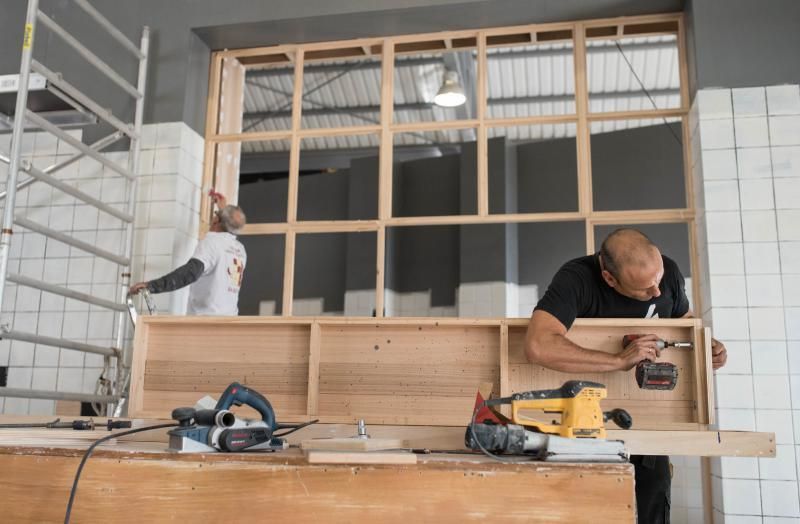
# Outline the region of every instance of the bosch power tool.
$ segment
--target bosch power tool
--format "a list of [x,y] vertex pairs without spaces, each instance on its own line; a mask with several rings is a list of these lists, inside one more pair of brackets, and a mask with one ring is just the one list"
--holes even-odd
[[[263,395],[238,383],[234,382],[228,386],[219,399],[214,409],[197,409],[189,407],[183,407],[173,410],[171,417],[179,422],[179,427],[169,431],[169,451],[180,452],[229,452],[262,450],[271,451],[284,449],[289,446],[283,436],[316,422],[316,420],[300,424],[281,424],[277,422],[274,411],[270,403]],[[261,420],[250,420],[237,417],[229,408],[233,406],[249,405],[261,414]],[[278,434],[277,430],[288,430]]]

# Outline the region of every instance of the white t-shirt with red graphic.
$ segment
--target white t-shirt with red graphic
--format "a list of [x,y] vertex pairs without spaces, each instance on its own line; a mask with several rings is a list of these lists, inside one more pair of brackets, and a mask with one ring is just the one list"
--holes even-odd
[[205,237],[199,243],[192,257],[202,262],[205,267],[202,275],[190,287],[187,315],[209,315],[232,316],[238,315],[238,298],[246,262],[246,253],[244,247],[233,234],[225,232],[208,232]]

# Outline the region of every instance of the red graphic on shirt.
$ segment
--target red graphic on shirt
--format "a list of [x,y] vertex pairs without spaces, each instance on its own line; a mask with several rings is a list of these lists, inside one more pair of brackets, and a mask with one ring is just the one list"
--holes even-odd
[[234,257],[231,266],[226,270],[229,276],[232,284],[237,287],[241,287],[241,284],[243,276],[244,266],[243,262],[238,259]]

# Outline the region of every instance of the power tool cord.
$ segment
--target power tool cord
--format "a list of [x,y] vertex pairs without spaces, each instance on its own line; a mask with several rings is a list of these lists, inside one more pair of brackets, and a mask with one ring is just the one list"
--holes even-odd
[[319,418],[314,420],[310,421],[300,424],[296,426],[283,425],[279,424],[277,429],[293,428],[288,431],[279,434],[274,432],[273,437],[282,437],[297,431],[312,424],[319,422]]
[[88,459],[99,444],[114,438],[141,432],[177,426],[175,423],[169,423],[137,428],[129,430],[110,434],[95,441],[91,444],[84,454],[76,473],[71,490],[69,500],[66,510],[64,523],[69,524],[73,505],[80,476],[83,468]]
[[489,457],[500,462],[509,463],[522,463],[531,461],[533,458],[516,459],[508,458],[492,453],[482,445],[479,438],[475,434],[472,428],[475,426],[477,415],[483,408],[487,406],[487,402],[485,400],[474,410],[469,429],[473,440],[484,454]]

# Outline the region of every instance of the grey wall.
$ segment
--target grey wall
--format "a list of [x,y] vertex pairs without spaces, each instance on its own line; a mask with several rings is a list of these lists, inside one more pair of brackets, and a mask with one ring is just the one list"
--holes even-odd
[[[387,252],[386,282],[388,288],[405,292],[431,289],[431,306],[453,305],[455,298],[455,292],[459,278],[459,232],[456,226],[439,226],[435,227],[399,227],[387,229],[387,243],[392,246]],[[393,181],[393,212],[395,216],[457,215],[461,213],[460,186],[462,167],[462,158],[471,156],[467,153],[432,158],[413,160],[395,165]]]
[[251,236],[245,235],[238,238],[247,251],[247,264],[245,269],[239,301],[239,315],[257,315],[259,311],[259,302],[263,300],[273,300],[276,304],[276,314],[281,314],[282,299],[283,265],[285,249],[285,239],[283,235],[265,235]]
[[608,133],[593,134],[591,138],[592,182],[594,209],[599,211],[616,210],[681,208],[686,206],[683,152],[681,141],[681,125],[677,123],[668,125],[655,125]]
[[[540,0],[533,7],[529,0],[303,0],[242,0],[230,1],[208,0],[138,0],[132,3],[113,0],[92,0],[92,4],[135,42],[139,41],[141,27],[148,24],[152,31],[151,56],[148,85],[149,98],[145,112],[145,123],[183,121],[203,135],[210,50],[316,41],[322,41],[530,23],[680,11],[684,0],[651,0],[645,3],[631,0]],[[56,70],[65,72],[72,81],[88,94],[94,95],[117,114],[129,120],[132,104],[115,89],[106,88],[96,72],[43,29],[37,36],[36,52],[39,59]],[[42,9],[83,41],[128,78],[134,78],[135,66],[123,49],[102,33],[68,0],[41,0]],[[18,73],[26,2],[22,0],[0,0],[0,74]],[[84,140],[90,141],[101,135],[104,128],[85,132]]]
[[713,87],[725,87],[729,88],[763,86],[800,82],[800,3],[795,0],[771,0],[755,3],[750,0],[687,0],[686,10],[688,18],[691,86],[692,92],[698,89]]
[[520,144],[517,148],[517,161],[520,174],[518,178],[519,189],[517,206],[520,213],[578,211],[577,170],[577,154],[576,141],[573,137],[557,140],[526,144]]

